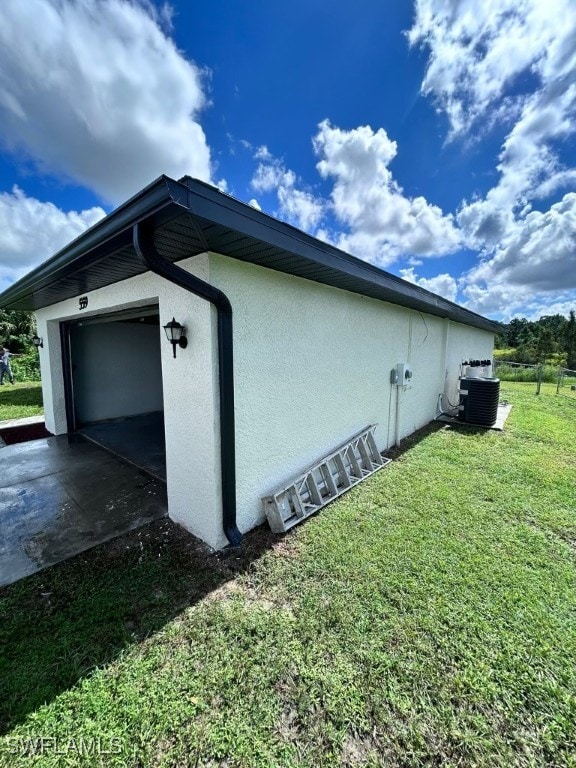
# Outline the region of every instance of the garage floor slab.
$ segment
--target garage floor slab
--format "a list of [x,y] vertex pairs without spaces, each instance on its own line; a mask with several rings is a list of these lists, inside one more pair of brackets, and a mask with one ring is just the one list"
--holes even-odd
[[79,432],[93,441],[160,479],[166,481],[166,461],[163,411],[110,420],[81,427]]
[[167,501],[165,484],[79,435],[63,435],[6,446],[1,449],[2,479],[0,490],[0,586],[6,585],[167,514]]

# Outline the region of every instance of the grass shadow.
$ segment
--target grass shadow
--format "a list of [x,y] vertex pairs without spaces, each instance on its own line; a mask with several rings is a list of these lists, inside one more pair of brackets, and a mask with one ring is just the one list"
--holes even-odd
[[402,440],[399,446],[393,445],[383,452],[384,456],[391,459],[396,460],[408,452],[430,435],[445,429],[454,430],[467,437],[485,437],[494,431],[490,428],[476,425],[468,424],[464,422],[447,422],[434,420]]
[[42,396],[42,391],[40,383],[31,383],[26,386],[15,386],[6,384],[0,390],[0,406],[35,406],[42,407],[43,403]]
[[401,440],[400,445],[393,445],[381,453],[386,457],[395,460],[407,453],[430,435],[435,433],[446,427],[446,423],[439,422],[434,420]]
[[263,527],[249,534],[239,548],[213,553],[198,540],[168,519],[164,518],[9,586],[0,588],[0,735],[5,733],[33,712],[79,682],[96,668],[112,661],[123,651],[160,629],[183,610],[199,601],[216,588],[245,570],[280,538]]

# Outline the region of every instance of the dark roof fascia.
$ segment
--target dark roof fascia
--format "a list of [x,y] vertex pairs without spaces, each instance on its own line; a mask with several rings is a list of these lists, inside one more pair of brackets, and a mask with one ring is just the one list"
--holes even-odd
[[40,290],[107,256],[111,251],[132,244],[132,229],[134,224],[155,214],[173,204],[186,206],[187,194],[181,184],[166,176],[161,176],[100,221],[87,230],[58,252],[51,258],[29,273],[0,295],[0,306],[9,309],[10,306],[36,291]]
[[164,175],[157,179],[37,268],[24,277],[0,295],[0,306],[7,308],[21,302],[29,296],[108,256],[111,252],[131,244],[133,225],[152,216],[158,225],[164,219],[183,211],[278,248],[322,268],[326,274],[325,284],[330,284],[330,272],[334,277],[343,274],[388,291],[389,298],[383,300],[449,319],[494,333],[502,332],[501,325],[346,253],[262,212],[255,209],[203,182],[186,176],[178,182]]
[[317,239],[288,224],[255,209],[210,185],[195,179],[185,177],[179,181],[189,189],[188,210],[194,214],[297,255],[329,270],[335,270],[393,291],[398,299],[394,302],[403,306],[403,299],[418,303],[420,311],[444,317],[497,334],[504,330],[502,325],[368,263]]

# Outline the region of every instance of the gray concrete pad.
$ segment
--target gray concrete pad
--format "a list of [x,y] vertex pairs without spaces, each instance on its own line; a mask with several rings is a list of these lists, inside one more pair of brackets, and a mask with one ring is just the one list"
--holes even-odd
[[504,404],[499,404],[498,408],[497,417],[496,423],[494,424],[493,429],[501,431],[504,427],[506,421],[512,409],[512,405],[508,403]]
[[443,414],[437,417],[438,421],[465,426],[479,426],[484,428],[498,431],[502,431],[504,429],[505,423],[512,409],[512,405],[508,403],[498,405],[496,422],[490,427],[486,427],[486,425],[480,425],[469,422],[462,421],[454,417]]
[[0,586],[8,584],[167,514],[167,501],[165,484],[79,435],[64,435],[6,446],[1,453],[0,522]]
[[83,426],[78,430],[81,434],[121,457],[152,474],[159,479],[166,480],[166,456],[165,449],[164,416],[162,411],[109,420],[95,424]]

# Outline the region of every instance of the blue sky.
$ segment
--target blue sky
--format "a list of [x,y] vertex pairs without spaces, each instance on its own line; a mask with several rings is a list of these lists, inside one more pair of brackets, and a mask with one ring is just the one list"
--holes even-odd
[[170,4],[121,0],[4,0],[0,6],[0,289],[6,287],[158,175],[193,175],[216,184],[225,191],[381,267],[496,319],[566,312],[576,305],[576,9],[573,0],[358,0],[353,3],[301,0],[283,3],[255,0],[249,3],[175,1]]

